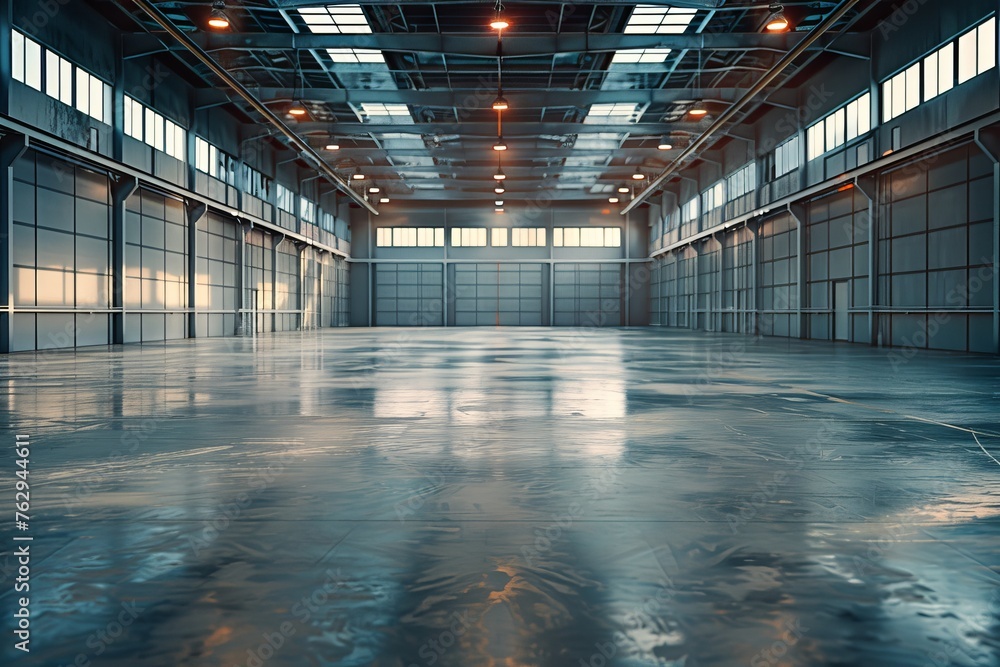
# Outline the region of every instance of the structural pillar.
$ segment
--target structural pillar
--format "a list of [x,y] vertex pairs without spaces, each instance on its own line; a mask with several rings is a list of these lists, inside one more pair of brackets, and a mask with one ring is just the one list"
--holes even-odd
[[139,188],[138,178],[133,177],[117,176],[117,182],[112,185],[112,306],[112,344],[121,344],[125,342],[125,315],[126,293],[125,277],[126,207],[126,202]]
[[803,339],[808,338],[808,316],[805,308],[806,300],[806,287],[807,267],[805,259],[806,253],[806,218],[805,205],[798,203],[788,205],[788,210],[795,221],[797,226],[797,300],[798,338]]
[[197,338],[197,310],[200,305],[197,301],[197,275],[198,245],[198,224],[206,215],[208,208],[206,204],[199,202],[193,202],[187,204],[187,222],[188,254],[187,288],[188,324],[188,338]]
[[1000,127],[993,126],[977,130],[975,138],[976,143],[993,162],[993,245],[992,250],[993,258],[992,277],[993,299],[993,352],[1000,355],[1000,271],[997,266],[1000,261]]
[[14,162],[25,153],[29,144],[28,137],[20,134],[7,134],[0,139],[0,290],[4,303],[4,308],[0,313],[0,353],[10,353],[13,348],[14,305],[15,301],[13,281],[14,270],[13,259],[14,208],[13,204],[14,174]]

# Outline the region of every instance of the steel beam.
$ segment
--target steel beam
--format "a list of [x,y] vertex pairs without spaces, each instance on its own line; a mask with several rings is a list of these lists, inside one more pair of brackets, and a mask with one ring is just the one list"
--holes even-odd
[[[379,123],[303,121],[293,124],[299,134],[313,134],[332,133],[337,135],[404,134],[422,135],[447,134],[459,134],[463,136],[496,137],[496,121],[487,122],[427,123]],[[504,120],[503,126],[505,139],[531,138],[538,139],[540,135],[580,135],[604,133],[655,135],[679,131],[696,133],[708,126],[704,123],[673,123],[651,122],[627,123],[538,122],[510,121]],[[260,126],[247,124],[247,128]]]
[[343,180],[308,143],[304,141],[276,115],[264,105],[241,83],[193,42],[190,36],[181,30],[159,9],[148,0],[132,0],[135,4],[164,29],[179,44],[201,62],[238,94],[284,136],[296,150],[324,176],[361,206],[370,210],[375,216],[378,212],[366,201],[351,190],[348,183]]
[[[833,11],[813,30],[803,35],[804,39],[784,54],[767,73],[760,77],[744,97],[726,109],[710,126],[685,148],[667,169],[649,183],[649,187],[632,200],[624,209],[623,214],[643,203],[650,193],[667,181],[681,166],[687,157],[696,157],[699,150],[717,132],[733,119],[746,106],[812,45],[822,44],[830,35],[829,31],[861,0],[842,0],[841,4]],[[837,40],[845,35],[839,32],[832,34],[833,39]]]
[[[716,51],[769,51],[785,53],[807,42],[809,33],[706,33],[685,34],[513,33],[503,35],[504,59],[543,57],[562,54],[613,52],[634,49],[658,49]],[[496,58],[496,43],[481,33],[397,33],[337,34],[249,32],[214,33],[199,32],[187,34],[191,41],[206,52],[226,50],[260,51],[323,50],[330,48],[372,49],[388,52],[440,54],[467,57]],[[870,41],[865,33],[831,33],[810,41],[802,50],[823,51],[836,41],[838,50],[866,57],[870,55]],[[179,51],[180,47],[166,41],[157,33],[130,33],[122,36],[126,57],[167,49]]]
[[[264,103],[289,102],[295,99],[332,104],[359,104],[368,103],[404,104],[415,106],[453,107],[463,110],[488,110],[495,96],[495,88],[484,86],[477,88],[419,90],[407,89],[340,89],[329,87],[310,87],[303,90],[279,87],[254,88],[254,92]],[[745,94],[747,89],[727,87],[723,88],[671,88],[612,90],[504,90],[504,96],[515,110],[559,107],[583,107],[600,103],[670,104],[687,101],[704,100],[732,103]],[[223,89],[213,88],[201,88],[194,91],[194,103],[199,108],[218,106],[237,98]],[[777,106],[779,97],[782,104],[794,104],[795,91],[786,91],[784,95],[777,90],[770,93],[770,102]]]

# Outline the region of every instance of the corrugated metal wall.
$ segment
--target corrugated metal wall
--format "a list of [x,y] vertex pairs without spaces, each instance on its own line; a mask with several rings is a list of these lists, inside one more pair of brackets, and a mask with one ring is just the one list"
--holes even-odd
[[260,229],[244,230],[236,220],[211,210],[197,221],[194,267],[189,266],[191,254],[187,209],[183,200],[141,186],[125,200],[121,312],[114,308],[114,251],[112,182],[109,176],[31,149],[14,162],[12,260],[11,284],[13,299],[11,350],[18,351],[110,344],[114,338],[114,317],[121,317],[123,342],[151,342],[183,338],[190,335],[189,277],[194,270],[194,333],[198,336],[230,336],[242,331],[244,318],[239,313],[240,284],[247,310],[257,303],[257,332],[286,331],[306,327],[346,326],[349,312],[348,270],[344,260],[306,246],[301,250],[289,239],[281,240]]
[[[769,335],[948,350],[993,352],[994,164],[971,142],[903,165],[876,176],[869,193],[850,185],[812,200],[795,209],[718,234],[722,247],[722,304],[714,295],[720,273],[718,243],[711,236],[677,248],[656,258],[652,271],[652,319],[656,325],[715,330],[721,316],[722,330]],[[805,265],[799,276],[799,222],[804,229],[803,252]],[[869,257],[871,235],[876,239],[876,257]],[[869,280],[870,264],[877,277],[874,293]]]

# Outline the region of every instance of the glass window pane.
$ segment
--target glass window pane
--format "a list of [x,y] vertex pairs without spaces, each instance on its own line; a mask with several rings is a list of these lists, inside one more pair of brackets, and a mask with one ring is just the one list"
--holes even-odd
[[955,64],[954,59],[954,43],[950,43],[938,51],[938,73],[939,77],[938,84],[938,93],[941,94],[953,88],[955,79],[955,75],[954,68]]
[[978,51],[977,44],[977,31],[972,31],[959,38],[958,47],[958,83],[961,84],[977,75],[978,71],[977,62]]
[[23,35],[16,31],[12,31],[12,76],[16,81],[24,82],[25,74],[24,59],[25,39]]
[[62,59],[60,65],[60,89],[59,98],[64,104],[73,105],[73,66],[68,60]]
[[892,118],[898,117],[905,112],[905,102],[906,98],[905,83],[905,74],[900,74],[893,78],[892,95]]
[[96,119],[103,120],[104,115],[103,104],[104,98],[103,89],[104,85],[101,80],[91,76],[90,79],[90,115]]
[[994,17],[987,21],[978,28],[978,73],[982,73],[996,66],[996,18]]
[[42,50],[40,45],[29,38],[25,38],[24,73],[24,83],[38,91],[42,90],[41,64],[42,54]]
[[561,247],[564,245],[563,240],[563,228],[554,228],[553,233],[553,246],[557,247]]
[[444,228],[435,228],[435,246],[442,247],[444,246]]
[[906,70],[906,109],[909,110],[918,107],[921,101],[920,96],[921,85],[920,80],[920,65],[918,63]]
[[90,97],[89,74],[81,69],[77,68],[76,73],[76,108],[83,113],[89,113],[90,107]]
[[926,57],[923,62],[923,75],[924,93],[923,98],[925,102],[937,96],[938,92],[938,83],[939,79],[938,72],[938,54],[934,53]]
[[50,51],[46,52],[45,93],[49,96],[59,100],[59,87],[60,63],[61,57]]
[[893,118],[892,111],[893,89],[893,80],[891,79],[885,82],[882,87],[882,122],[888,122]]
[[858,134],[861,135],[868,133],[871,129],[871,96],[869,92],[858,99]]

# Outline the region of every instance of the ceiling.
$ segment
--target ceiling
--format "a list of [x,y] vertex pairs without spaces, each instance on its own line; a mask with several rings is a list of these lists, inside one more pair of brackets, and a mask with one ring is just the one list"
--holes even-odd
[[[492,199],[498,155],[506,175],[507,198],[602,199],[639,170],[652,180],[813,28],[838,7],[839,1],[790,1],[782,4],[793,30],[772,34],[763,28],[771,12],[768,4],[746,0],[667,0],[640,5],[613,0],[593,4],[506,2],[501,13],[511,25],[500,34],[489,25],[496,14],[494,2],[456,2],[265,0],[225,3],[231,29],[216,33],[206,28],[212,2],[158,0],[154,5],[272,110],[283,116],[294,101],[307,107],[308,116],[285,121],[335,168],[348,173],[359,167],[396,199]],[[174,68],[198,88],[198,108],[226,105],[248,125],[246,135],[260,134],[266,121],[129,0],[90,0],[125,31],[124,47],[127,57],[169,51],[176,60]],[[735,117],[729,126],[751,121],[772,106],[795,107],[795,83],[833,58],[867,58],[873,7],[889,3],[861,2]],[[496,153],[498,113],[491,108],[500,82],[511,107],[500,115],[507,151]],[[709,158],[736,134],[722,131],[687,161]],[[698,119],[687,112],[699,102],[710,112]],[[673,150],[657,149],[665,135]],[[340,150],[325,151],[334,142]]]

